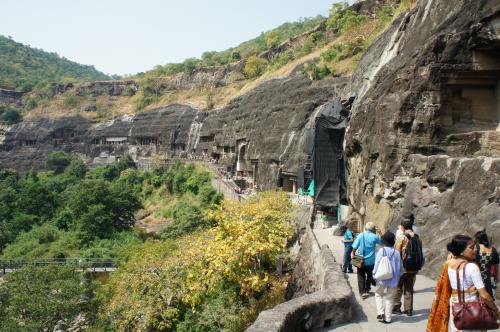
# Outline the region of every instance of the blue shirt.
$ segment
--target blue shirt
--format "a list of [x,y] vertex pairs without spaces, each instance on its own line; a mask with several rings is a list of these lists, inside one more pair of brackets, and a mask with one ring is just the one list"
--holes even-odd
[[364,257],[364,265],[370,266],[375,264],[375,249],[377,244],[380,243],[380,237],[372,232],[370,231],[365,231],[357,236],[353,244],[353,248],[356,250],[356,254],[361,256],[362,254]]
[[374,275],[376,272],[380,261],[383,256],[385,250],[385,255],[389,257],[389,259],[393,273],[393,277],[391,279],[383,280],[378,280],[378,284],[388,286],[395,289],[398,285],[399,280],[403,273],[401,258],[399,251],[391,247],[384,247],[379,249],[376,255],[374,268],[373,273]]
[[[353,238],[353,233],[348,229],[345,233],[343,239],[346,240],[352,240]],[[352,247],[353,243],[354,242],[344,242],[344,246],[347,247]]]

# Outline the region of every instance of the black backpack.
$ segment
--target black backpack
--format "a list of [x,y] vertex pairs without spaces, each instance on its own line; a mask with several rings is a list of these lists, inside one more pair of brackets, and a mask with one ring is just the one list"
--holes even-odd
[[409,241],[406,248],[406,255],[403,261],[403,266],[406,270],[411,271],[418,271],[424,266],[425,260],[422,250],[421,241],[416,233],[413,237],[407,234],[405,234]]

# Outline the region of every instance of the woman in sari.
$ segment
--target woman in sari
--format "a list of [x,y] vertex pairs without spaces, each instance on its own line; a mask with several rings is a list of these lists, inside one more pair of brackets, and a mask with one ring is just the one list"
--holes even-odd
[[498,253],[495,247],[491,246],[486,232],[484,230],[476,233],[475,235],[477,244],[476,249],[476,262],[479,266],[484,284],[489,294],[494,298],[494,291],[496,288],[496,282],[497,277],[496,272],[498,271],[499,257]]
[[499,316],[498,308],[484,286],[478,266],[473,263],[476,257],[475,246],[471,238],[464,235],[456,235],[446,247],[452,253],[449,259],[444,265],[436,289],[435,296],[428,322],[426,332],[438,332],[459,331],[455,326],[453,322],[453,316],[451,312],[451,304],[458,302],[457,269],[459,273],[459,279],[461,291],[465,292],[465,302],[477,301],[480,297],[488,307],[489,307]]

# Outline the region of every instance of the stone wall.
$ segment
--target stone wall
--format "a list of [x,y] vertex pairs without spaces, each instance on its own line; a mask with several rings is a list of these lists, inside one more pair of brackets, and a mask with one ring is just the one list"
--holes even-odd
[[352,305],[351,300],[352,290],[328,246],[324,245],[320,248],[312,230],[308,224],[300,240],[301,247],[298,258],[298,264],[294,273],[294,278],[298,284],[297,291],[298,296],[289,301],[278,305],[272,309],[261,312],[255,322],[248,328],[246,332],[269,332],[273,331],[286,332],[302,331],[327,326],[333,326],[350,321],[352,313]]

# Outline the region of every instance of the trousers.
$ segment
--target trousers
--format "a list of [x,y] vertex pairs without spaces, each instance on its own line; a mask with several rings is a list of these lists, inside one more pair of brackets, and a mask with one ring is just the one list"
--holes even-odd
[[357,269],[357,275],[358,289],[360,294],[368,293],[370,291],[373,280],[374,282],[373,275],[373,271],[374,265],[363,265],[362,267]]
[[344,247],[344,253],[342,269],[344,273],[352,273],[353,271],[353,269],[351,263],[351,253],[353,249],[352,247]]
[[[400,309],[404,312],[406,312],[413,309],[413,300],[414,286],[416,278],[416,273],[411,272],[404,272],[400,279],[395,297],[394,304],[394,308]],[[403,294],[403,302],[401,300]]]
[[375,291],[375,299],[377,310],[377,315],[384,315],[386,321],[391,323],[392,316],[392,312],[394,304],[394,299],[398,288],[392,288],[388,286],[384,285],[378,285]]

